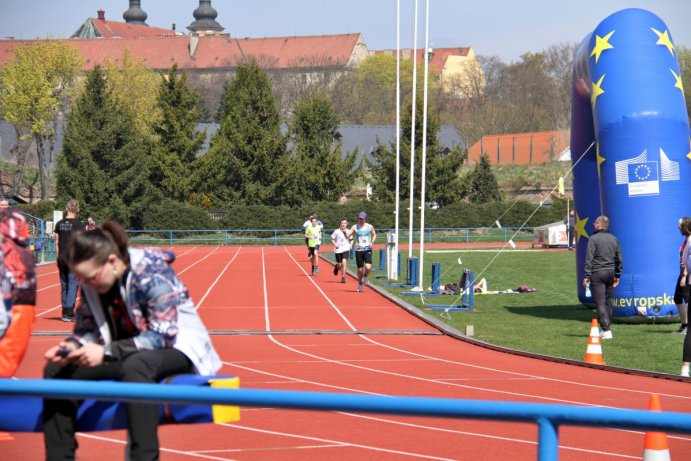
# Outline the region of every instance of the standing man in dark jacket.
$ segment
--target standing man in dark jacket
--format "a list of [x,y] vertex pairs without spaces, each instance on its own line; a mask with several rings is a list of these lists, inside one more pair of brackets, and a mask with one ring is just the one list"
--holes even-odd
[[84,227],[83,223],[76,218],[79,211],[79,202],[73,199],[67,202],[66,209],[67,216],[56,223],[54,228],[56,244],[56,254],[57,264],[59,271],[61,287],[62,320],[66,322],[72,322],[75,320],[74,311],[78,288],[78,282],[75,276],[71,272],[65,261],[65,258],[70,241],[71,235],[73,231]]
[[611,325],[612,307],[611,301],[613,290],[619,283],[619,279],[622,273],[623,267],[620,244],[617,238],[609,233],[609,217],[602,215],[595,220],[594,225],[596,233],[589,238],[586,253],[583,285],[587,287],[590,284],[593,298],[596,304],[600,325],[602,329],[601,338],[606,339],[612,339]]
[[564,221],[565,225],[567,226],[568,240],[568,251],[572,251],[575,250],[576,244],[576,236],[575,229],[576,221],[575,210],[571,209],[568,214]]

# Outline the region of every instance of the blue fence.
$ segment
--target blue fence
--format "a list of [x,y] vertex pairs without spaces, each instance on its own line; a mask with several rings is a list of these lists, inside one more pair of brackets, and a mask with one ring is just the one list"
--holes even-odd
[[[293,245],[304,244],[304,235],[301,229],[229,229],[225,230],[127,230],[131,242],[136,245],[147,246],[182,246],[197,245],[230,246],[253,245]],[[516,234],[519,228],[513,227],[499,228],[424,228],[425,243],[437,243],[444,242],[462,244],[485,242],[507,242],[512,239],[516,242],[533,241],[532,228],[523,228],[520,233]],[[44,235],[42,230],[32,236],[31,243],[33,245],[38,263],[55,261],[55,243],[52,235]],[[399,230],[398,242],[406,244],[409,240],[409,229]],[[385,241],[385,234],[395,230],[391,228],[379,228],[380,242]],[[323,244],[329,244],[332,229],[324,229]],[[421,233],[418,228],[413,230],[413,243],[419,243]]]
[[558,461],[559,426],[577,426],[660,431],[664,432],[691,433],[691,417],[684,413],[660,412],[546,404],[414,397],[395,397],[334,393],[248,389],[219,389],[184,385],[166,386],[154,384],[147,384],[62,380],[22,380],[0,379],[0,395],[64,398],[88,398],[100,400],[163,402],[183,404],[213,404],[334,411],[491,420],[535,423],[538,427],[538,461]]
[[[227,230],[128,230],[128,234],[132,242],[141,245],[165,245],[169,246],[184,245],[283,245],[303,244],[304,240],[304,235],[301,229],[229,229]],[[424,228],[425,243],[442,242],[460,243],[489,242],[506,242],[512,238],[517,242],[533,240],[532,228],[524,228],[514,237],[519,228],[513,227],[499,228]],[[399,230],[398,241],[406,244],[410,235],[409,229]],[[420,237],[420,229],[416,227],[413,231],[413,238],[415,243],[419,243]],[[323,239],[324,243],[328,243],[330,234],[334,229],[325,229]],[[390,228],[378,228],[378,232],[381,236],[394,230]]]

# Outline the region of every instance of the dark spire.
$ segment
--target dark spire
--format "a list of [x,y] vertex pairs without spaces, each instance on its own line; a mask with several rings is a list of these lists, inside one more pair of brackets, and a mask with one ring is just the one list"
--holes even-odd
[[129,0],[129,9],[122,15],[126,23],[130,24],[148,26],[145,22],[148,16],[146,12],[141,9],[141,0]]
[[218,14],[216,10],[211,5],[211,0],[199,0],[199,6],[193,13],[195,20],[188,27],[189,30],[194,33],[207,32],[220,32],[225,29],[215,20]]

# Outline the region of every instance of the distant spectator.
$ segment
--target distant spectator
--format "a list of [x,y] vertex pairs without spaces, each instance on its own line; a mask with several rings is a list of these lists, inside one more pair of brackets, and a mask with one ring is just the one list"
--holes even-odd
[[575,210],[571,209],[568,215],[563,222],[567,225],[568,239],[568,250],[571,251],[575,249],[576,243],[576,238],[575,227],[576,221]]
[[3,197],[0,197],[0,209],[5,209],[9,208],[9,200]]
[[78,282],[75,276],[73,275],[65,261],[71,237],[73,231],[84,228],[83,223],[76,218],[79,211],[79,202],[76,200],[71,200],[67,202],[66,209],[67,217],[57,222],[55,226],[56,252],[57,265],[59,270],[61,287],[62,320],[66,322],[71,322],[75,320],[74,311],[78,288]]
[[86,228],[87,231],[93,230],[96,228],[96,224],[91,215],[89,215],[87,219]]

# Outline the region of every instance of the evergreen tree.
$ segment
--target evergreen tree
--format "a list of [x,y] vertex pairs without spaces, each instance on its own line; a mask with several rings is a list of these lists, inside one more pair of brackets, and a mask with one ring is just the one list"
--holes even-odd
[[206,134],[196,130],[197,124],[201,122],[203,115],[199,95],[187,84],[187,72],[177,77],[177,64],[175,64],[166,76],[162,77],[158,94],[158,105],[161,114],[160,121],[154,124],[153,129],[158,136],[159,140],[152,157],[151,181],[153,186],[159,189],[166,197],[181,201],[187,200],[190,194],[190,176],[193,163],[204,142]]
[[137,225],[149,201],[153,200],[156,194],[148,183],[148,145],[136,130],[133,119],[117,108],[101,68],[97,67],[88,73],[84,90],[67,118],[62,152],[59,156],[56,178],[59,201],[64,201],[75,198],[81,201],[83,210],[88,210],[101,219],[114,219],[126,226]]
[[492,201],[501,201],[501,196],[496,178],[493,172],[487,155],[482,154],[479,162],[471,174],[468,196],[471,203],[486,203]]
[[297,190],[302,192],[302,197],[314,201],[335,201],[348,190],[352,184],[354,175],[351,173],[356,155],[350,154],[343,160],[340,145],[333,146],[339,123],[337,115],[330,101],[323,95],[315,92],[310,94],[296,105],[291,131],[296,146],[294,164],[299,165],[303,170],[297,174],[299,182]]
[[193,184],[198,192],[218,202],[228,203],[239,199],[248,204],[264,204],[275,205],[283,203],[282,188],[287,182],[284,175],[292,170],[286,148],[286,138],[281,134],[279,112],[267,73],[254,60],[240,65],[234,78],[227,86],[221,109],[221,124],[208,152],[198,160]]
[[[444,149],[438,138],[440,123],[438,117],[428,110],[426,145],[427,143],[426,190],[426,201],[444,205],[455,202],[462,197],[462,184],[459,174],[463,162],[467,157],[467,152],[463,151],[458,147],[445,154]],[[395,143],[391,143],[390,149],[380,144],[374,154],[379,163],[373,170],[374,191],[376,196],[382,200],[389,201],[393,200],[395,191],[396,170],[395,165]],[[412,104],[409,100],[402,111],[401,124],[400,151],[400,188],[401,196],[407,197],[410,186],[410,164],[412,117]],[[422,167],[423,104],[418,104],[416,109],[414,190],[416,195],[413,199],[418,200],[422,182]]]

